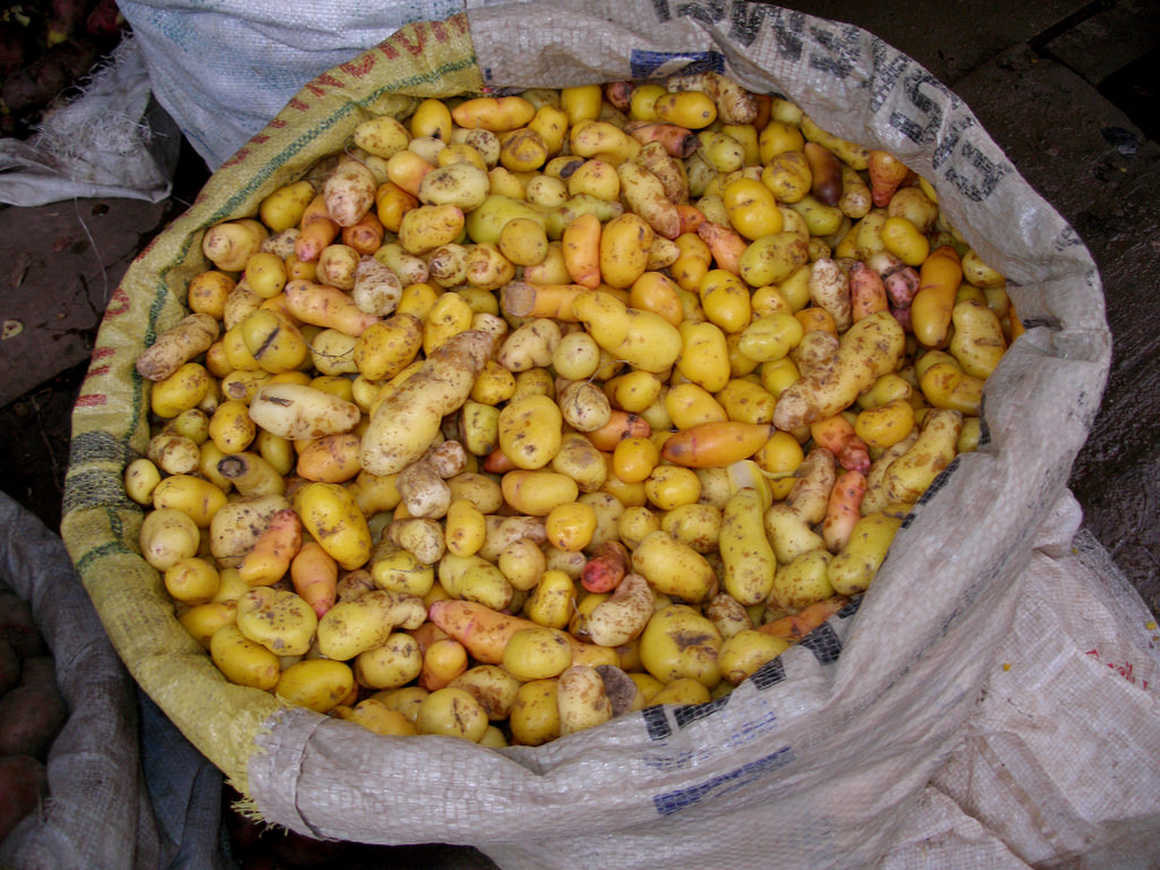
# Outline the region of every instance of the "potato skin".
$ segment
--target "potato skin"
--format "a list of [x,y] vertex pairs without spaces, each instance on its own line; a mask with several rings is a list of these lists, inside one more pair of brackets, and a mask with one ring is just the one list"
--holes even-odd
[[363,436],[361,460],[364,469],[379,476],[396,473],[420,457],[438,433],[442,418],[460,408],[468,398],[476,377],[493,351],[496,336],[479,330],[469,330],[453,337],[434,351],[414,374],[376,408]]

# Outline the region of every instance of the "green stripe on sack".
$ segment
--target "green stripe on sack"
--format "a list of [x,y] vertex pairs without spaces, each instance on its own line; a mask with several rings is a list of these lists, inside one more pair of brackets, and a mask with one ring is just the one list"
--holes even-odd
[[107,432],[99,430],[82,433],[75,436],[70,445],[69,466],[74,467],[82,463],[109,462],[121,464],[127,463],[136,453],[129,448],[126,441]]
[[79,574],[86,574],[95,561],[113,555],[140,555],[120,541],[115,540],[95,547],[75,561],[75,566]]
[[137,504],[126,496],[121,475],[103,470],[78,471],[70,476],[69,485],[65,491],[62,503],[62,511],[66,514],[79,509],[103,507],[115,507],[119,509],[133,508]]

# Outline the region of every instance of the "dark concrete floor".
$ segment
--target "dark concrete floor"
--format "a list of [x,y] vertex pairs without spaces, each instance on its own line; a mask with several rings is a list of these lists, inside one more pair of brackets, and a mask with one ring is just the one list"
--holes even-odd
[[[1013,6],[988,0],[872,5],[851,0],[814,0],[785,6],[862,26],[921,62],[965,100],[1023,175],[1078,231],[1100,267],[1115,346],[1108,387],[1091,436],[1072,469],[1071,486],[1085,509],[1086,522],[1154,612],[1160,615],[1160,439],[1154,435],[1160,401],[1160,194],[1160,104],[1151,73],[1160,67],[1160,3],[1155,0],[1054,0]],[[68,462],[69,412],[84,376],[99,317],[134,252],[191,200],[205,178],[205,167],[188,151],[182,161],[172,198],[155,206],[127,200],[85,200],[32,209],[0,208],[0,321],[18,321],[23,331],[0,342],[0,429],[11,433],[0,448],[0,488],[58,529],[63,478]]]

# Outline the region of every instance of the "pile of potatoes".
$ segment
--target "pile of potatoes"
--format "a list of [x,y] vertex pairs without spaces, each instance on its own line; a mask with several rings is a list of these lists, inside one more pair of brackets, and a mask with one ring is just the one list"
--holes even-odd
[[406,119],[381,116],[359,124],[346,148],[263,200],[257,215],[211,226],[201,245],[213,267],[188,283],[189,316],[144,352],[136,368],[149,382],[154,438],[124,474],[127,494],[147,508],[140,551],[161,574],[183,624],[229,680],[388,735],[448,734],[491,746],[540,744],[651,704],[698,704],[725,694],[869,587],[905,514],[956,454],[977,448],[982,385],[1021,328],[998,273],[980,260],[940,212],[934,188],[891,155],[833,137],[786,99],[750,93],[716,72],[645,83],[621,82],[501,96],[422,101]]
[[57,686],[54,661],[34,621],[29,604],[0,583],[0,841],[4,840],[21,819],[35,811],[48,796],[48,780],[45,763],[49,749],[67,720],[67,706]]

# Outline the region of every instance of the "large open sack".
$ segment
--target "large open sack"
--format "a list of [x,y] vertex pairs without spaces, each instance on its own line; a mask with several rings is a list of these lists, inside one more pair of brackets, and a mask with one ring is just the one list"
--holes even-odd
[[[76,410],[62,534],[120,655],[147,693],[248,798],[262,818],[316,836],[379,843],[449,842],[475,845],[507,867],[749,866],[759,861],[791,866],[865,866],[893,853],[901,866],[913,866],[930,839],[952,829],[969,842],[970,827],[949,816],[914,815],[932,805],[927,786],[964,740],[989,678],[1002,671],[1004,640],[1057,624],[1046,600],[1030,615],[1020,611],[1030,587],[1070,567],[1067,474],[1098,407],[1111,355],[1097,268],[1075,232],[1026,183],[960,100],[912,60],[862,30],[747,2],[557,2],[477,8],[443,21],[408,25],[381,44],[316,77],[213,175],[196,203],[155,240],[130,269],[108,308]],[[825,128],[845,138],[892,152],[934,184],[943,211],[985,261],[1004,273],[1026,329],[987,384],[981,448],[954,461],[909,516],[870,592],[724,698],[702,706],[650,708],[546,745],[494,751],[447,738],[391,739],[302,709],[285,709],[268,693],[229,684],[178,622],[158,575],[137,553],[142,512],[123,492],[120,472],[149,439],[147,389],[133,362],[158,333],[182,318],[186,282],[208,266],[199,249],[203,230],[220,220],[252,214],[263,197],[346,144],[355,125],[376,113],[405,114],[422,97],[667,75],[690,66],[723,70],[754,91],[787,95]],[[1139,741],[1156,743],[1147,688],[1116,712],[1132,719]],[[1013,679],[1036,680],[1041,656],[1073,655],[1030,643]],[[1150,657],[1135,634],[1115,648]],[[1094,824],[1089,843],[1117,836]],[[902,836],[916,851],[890,853]],[[943,791],[943,800],[968,800],[967,792]],[[1155,806],[1140,830],[1156,830]]]

